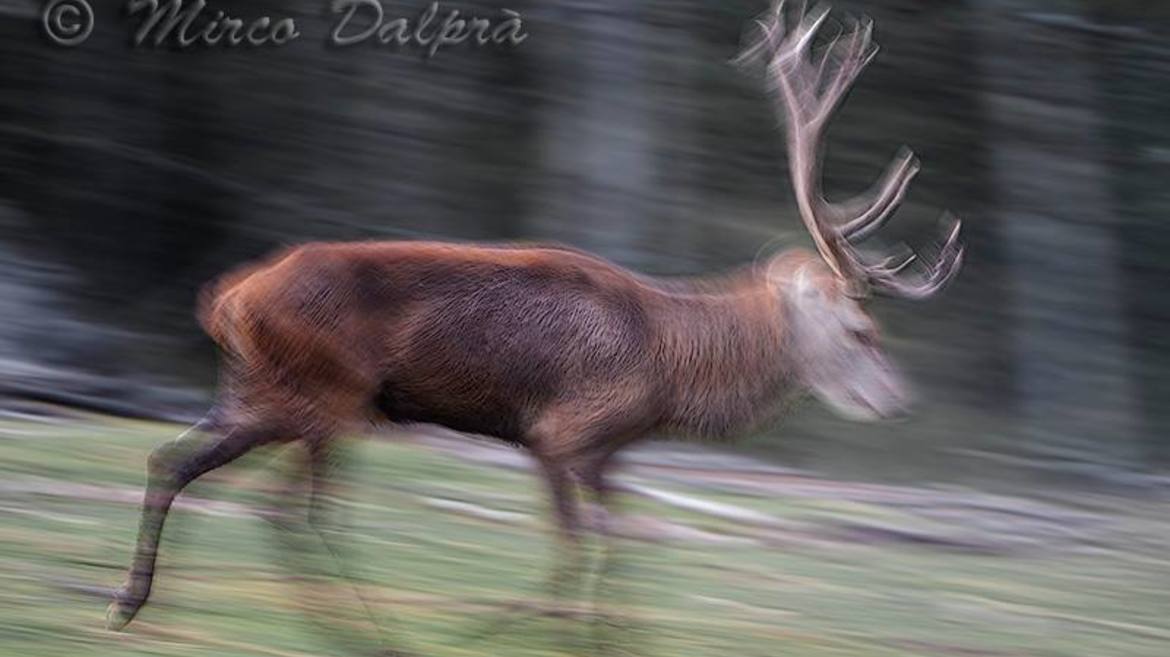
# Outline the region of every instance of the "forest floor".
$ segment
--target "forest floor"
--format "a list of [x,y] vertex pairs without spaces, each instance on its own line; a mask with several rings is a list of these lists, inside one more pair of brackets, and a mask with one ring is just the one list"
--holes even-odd
[[587,613],[521,620],[494,633],[481,633],[513,604],[546,605],[541,586],[555,555],[541,485],[521,451],[444,435],[416,433],[352,444],[337,505],[345,512],[330,540],[339,543],[350,582],[317,576],[337,561],[290,549],[294,541],[267,521],[294,461],[287,449],[258,454],[191,487],[169,523],[153,599],[123,634],[104,630],[105,596],[123,578],[136,530],[144,463],[150,448],[179,432],[174,425],[79,416],[0,419],[0,654],[13,656],[142,655],[283,656],[373,654],[375,632],[362,600],[391,644],[419,657],[572,655],[608,651],[648,657],[886,655],[1161,657],[1170,654],[1170,520],[1163,503],[1087,494],[1025,498],[947,487],[913,487],[837,481],[716,452],[665,445],[637,451],[621,472],[622,508],[612,570],[597,597],[610,625]]

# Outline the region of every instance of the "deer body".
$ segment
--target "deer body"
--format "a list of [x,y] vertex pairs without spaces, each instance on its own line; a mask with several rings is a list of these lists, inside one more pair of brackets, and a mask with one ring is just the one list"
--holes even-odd
[[131,620],[149,596],[163,523],[176,494],[196,478],[266,443],[300,441],[308,448],[314,500],[320,500],[329,445],[337,433],[364,422],[430,422],[511,442],[530,449],[550,490],[561,535],[575,545],[578,525],[573,485],[577,481],[605,504],[610,458],[626,444],[658,432],[725,439],[764,423],[789,399],[810,391],[843,416],[859,419],[887,418],[906,409],[904,386],[881,349],[876,327],[862,304],[871,293],[919,299],[933,295],[957,273],[963,254],[955,221],[932,263],[922,267],[913,253],[873,260],[854,245],[882,227],[900,203],[919,165],[907,150],[868,195],[835,204],[820,189],[821,154],[827,122],[875,51],[870,24],[863,21],[814,50],[815,36],[829,14],[823,6],[788,17],[780,1],[757,21],[760,37],[743,52],[742,62],[763,60],[778,111],[786,121],[789,168],[801,220],[812,236],[817,252],[794,250],[721,278],[668,281],[644,277],[582,252],[560,247],[520,247],[391,242],[305,245],[229,275],[205,292],[198,316],[225,354],[220,399],[199,430],[158,448],[151,455],[137,547],[127,582],[110,606],[107,625],[119,629]]
[[221,410],[282,419],[298,432],[331,432],[357,420],[434,423],[580,459],[605,448],[618,434],[631,438],[663,431],[712,438],[727,438],[763,423],[786,394],[795,392],[791,359],[786,357],[785,308],[779,287],[797,263],[815,261],[815,254],[800,251],[714,281],[656,280],[630,272],[593,256],[564,247],[459,245],[435,243],[375,242],[306,245],[228,277],[209,293],[200,320],[227,355],[227,384]]

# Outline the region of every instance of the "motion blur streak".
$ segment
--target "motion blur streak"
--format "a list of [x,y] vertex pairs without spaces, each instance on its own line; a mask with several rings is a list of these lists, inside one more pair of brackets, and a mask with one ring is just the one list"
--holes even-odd
[[[201,15],[294,20],[298,37],[280,47],[135,47],[125,0],[92,0],[92,31],[70,48],[43,37],[41,0],[0,0],[0,520],[0,652],[6,655],[277,654],[557,655],[614,652],[643,655],[1027,655],[1163,657],[1170,646],[1167,349],[1170,139],[1170,8],[1128,0],[836,1],[806,52],[816,62],[836,34],[839,50],[868,15],[881,48],[821,134],[793,152],[791,123],[774,115],[812,108],[824,84],[786,100],[755,17],[769,25],[767,0],[532,0],[437,4],[436,16],[523,17],[522,43],[395,47],[374,38],[342,48],[327,45],[338,17],[327,0],[209,0]],[[193,316],[205,286],[313,243],[357,240],[444,242],[466,259],[473,243],[522,244],[506,258],[545,258],[540,275],[432,275],[424,288],[481,300],[410,314],[431,321],[417,336],[434,341],[511,316],[514,327],[412,355],[408,390],[382,386],[370,412],[339,431],[351,440],[305,444],[286,434],[196,481],[172,502],[150,601],[122,634],[105,632],[103,612],[132,555],[148,462],[158,491],[175,481],[168,465],[219,439],[222,457],[258,438],[216,428],[222,409],[152,460],[150,452],[232,396],[233,370],[219,371],[216,346]],[[638,442],[606,477],[610,514],[564,479],[579,531],[560,534],[543,463],[520,448],[431,424],[382,422],[388,413],[409,416],[426,373],[428,411],[448,421],[486,395],[529,407],[564,387],[552,376],[511,399],[466,364],[475,351],[528,376],[540,360],[582,366],[636,322],[602,322],[571,340],[535,343],[523,328],[603,311],[671,328],[676,346],[703,335],[728,352],[689,373],[712,384],[701,396],[660,395],[702,419],[696,427],[658,426],[663,439],[758,426],[746,441]],[[815,394],[782,398],[774,425],[753,410],[759,372],[777,365],[776,350],[758,349],[761,321],[740,322],[748,302],[665,315],[646,311],[646,299],[711,299],[742,288],[762,316],[782,300],[804,299],[781,314],[801,345],[777,361]],[[237,354],[291,322],[348,325],[314,301],[322,272],[275,281],[297,293],[239,308],[224,349]],[[958,272],[945,290],[923,303],[885,299],[867,269],[889,273],[916,253],[897,281],[927,290]],[[366,380],[331,376],[292,387],[329,408]],[[533,285],[562,290],[565,278],[596,295],[571,312],[530,292]],[[607,360],[586,392],[640,389]],[[382,2],[386,20],[418,21],[432,2]],[[407,293],[379,285],[369,269],[350,301]],[[651,329],[628,362],[653,362]],[[794,1],[777,37],[801,27]],[[961,239],[950,221],[936,222],[944,207],[963,219]],[[900,416],[899,420],[858,424],[840,417]],[[283,364],[317,352],[291,345]],[[810,297],[760,293],[804,286]],[[743,44],[765,44],[742,63]],[[523,303],[504,294],[521,283]]]

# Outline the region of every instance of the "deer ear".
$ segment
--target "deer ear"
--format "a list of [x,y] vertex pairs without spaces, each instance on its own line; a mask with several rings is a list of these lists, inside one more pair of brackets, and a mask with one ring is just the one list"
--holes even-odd
[[806,268],[802,267],[796,272],[792,285],[798,296],[803,296],[815,293],[815,289],[811,286]]
[[820,298],[822,293],[813,276],[808,271],[808,267],[801,267],[797,271],[793,279],[790,284],[794,299],[798,301],[809,300],[816,300]]

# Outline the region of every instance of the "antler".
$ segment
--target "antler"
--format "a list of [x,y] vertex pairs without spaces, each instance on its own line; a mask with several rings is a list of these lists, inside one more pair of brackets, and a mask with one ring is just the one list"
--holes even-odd
[[850,286],[851,294],[864,297],[870,291],[891,296],[920,299],[936,293],[958,272],[964,251],[959,239],[961,222],[955,218],[935,262],[908,275],[898,276],[919,260],[913,252],[892,256],[876,263],[864,262],[852,242],[867,238],[884,225],[897,209],[920,165],[912,151],[903,148],[874,188],[859,197],[838,204],[826,200],[821,185],[821,164],[825,131],[830,119],[861,72],[879,51],[872,39],[872,21],[862,18],[847,32],[843,30],[814,54],[813,41],[829,14],[829,7],[820,4],[808,12],[801,11],[796,25],[786,32],[784,0],[776,0],[771,9],[755,21],[760,33],[758,40],[746,47],[736,60],[739,64],[764,59],[779,115],[786,120],[789,167],[800,214],[825,262]]

